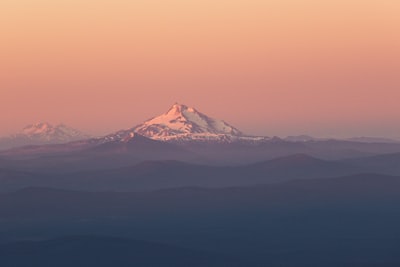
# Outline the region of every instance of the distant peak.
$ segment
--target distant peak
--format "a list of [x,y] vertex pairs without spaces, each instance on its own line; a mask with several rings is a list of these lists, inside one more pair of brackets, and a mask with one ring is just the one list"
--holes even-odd
[[39,132],[48,131],[55,128],[53,125],[47,122],[39,122],[25,126],[22,130],[22,132],[26,134],[30,134]]
[[39,122],[25,126],[19,134],[16,135],[20,136],[24,136],[31,139],[39,140],[47,142],[66,142],[80,139],[89,137],[89,136],[75,129],[62,124],[55,125],[48,122]]

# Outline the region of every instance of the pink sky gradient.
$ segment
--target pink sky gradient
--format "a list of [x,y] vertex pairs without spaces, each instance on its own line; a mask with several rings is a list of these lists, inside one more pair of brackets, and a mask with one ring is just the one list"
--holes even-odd
[[104,134],[118,129],[131,127],[151,117],[164,112],[175,102],[187,104],[211,116],[223,119],[250,134],[274,135],[307,134],[335,137],[367,135],[400,138],[400,1],[396,0],[269,0],[148,0],[144,1],[112,0],[1,0],[0,8],[0,136],[14,133],[27,124],[39,121],[62,122],[93,134]]

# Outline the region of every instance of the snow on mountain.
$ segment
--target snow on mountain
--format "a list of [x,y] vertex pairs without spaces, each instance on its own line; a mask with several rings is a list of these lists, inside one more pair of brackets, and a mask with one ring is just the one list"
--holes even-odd
[[254,137],[244,135],[241,131],[222,120],[212,118],[200,112],[194,108],[179,104],[174,104],[166,113],[148,120],[137,126],[127,130],[122,130],[110,135],[105,136],[103,139],[104,142],[111,141],[121,141],[125,142],[131,139],[137,134],[155,140],[175,142],[189,142],[196,141],[198,142],[211,141],[224,142],[222,143],[237,141],[251,142],[265,140],[269,140],[269,137]]
[[65,142],[77,140],[88,137],[89,136],[75,129],[62,124],[54,125],[44,122],[29,125],[22,129],[22,131],[15,136],[24,137],[34,140],[40,140],[46,142],[46,141],[51,142]]
[[61,143],[65,143],[85,139],[91,137],[73,128],[67,126],[63,124],[55,125],[45,122],[39,122],[41,123],[32,124],[25,127],[18,133],[8,137],[0,138],[0,148],[5,149],[13,147],[29,145],[56,144]]
[[184,137],[188,135],[195,137],[207,135],[214,136],[222,135],[239,136],[243,135],[238,129],[221,120],[219,120],[209,117],[193,108],[178,104],[175,104],[165,113],[161,115],[144,122],[144,123],[134,128],[134,131],[142,135],[155,139],[159,139],[166,140],[180,136]]

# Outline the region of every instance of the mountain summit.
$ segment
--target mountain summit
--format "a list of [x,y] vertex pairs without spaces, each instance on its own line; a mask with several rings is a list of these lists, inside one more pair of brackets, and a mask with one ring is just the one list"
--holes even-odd
[[90,136],[83,133],[73,128],[67,126],[63,124],[55,125],[45,122],[38,122],[40,123],[31,124],[25,127],[18,133],[8,137],[0,138],[0,149],[4,149],[21,146],[28,145],[39,145],[52,144],[65,143],[89,138]]
[[29,125],[22,129],[22,131],[15,136],[23,137],[29,139],[46,142],[67,142],[81,139],[88,138],[88,136],[77,130],[73,128],[67,126],[63,124],[55,125],[46,122],[42,122],[38,123]]
[[134,131],[144,136],[154,139],[166,140],[177,139],[180,137],[208,137],[225,135],[238,137],[243,136],[242,132],[222,120],[212,118],[202,113],[191,107],[175,103],[166,113],[153,118],[133,128]]

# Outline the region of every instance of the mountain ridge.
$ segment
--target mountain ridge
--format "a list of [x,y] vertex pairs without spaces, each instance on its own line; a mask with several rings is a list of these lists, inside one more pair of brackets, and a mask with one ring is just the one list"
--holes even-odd
[[260,145],[272,142],[282,142],[300,144],[310,144],[322,142],[333,142],[337,141],[364,144],[399,144],[399,141],[392,139],[376,137],[357,137],[344,139],[328,138],[318,138],[307,135],[296,135],[284,137],[253,136],[246,134],[237,128],[227,123],[223,120],[213,118],[203,113],[192,107],[187,106],[183,104],[175,103],[164,113],[147,120],[142,123],[127,129],[123,129],[100,137],[92,137],[75,129],[62,124],[55,125],[45,122],[41,122],[29,125],[23,128],[20,132],[9,137],[0,137],[0,150],[8,149],[17,147],[59,144],[65,144],[78,141],[82,141],[92,145],[114,142],[128,143],[133,138],[142,136],[153,140],[181,144],[193,144],[197,143],[203,145],[207,143],[214,144],[229,144],[233,143],[249,145]]

